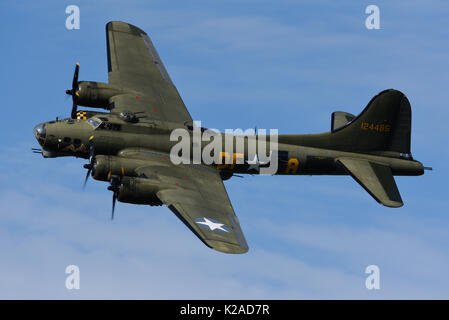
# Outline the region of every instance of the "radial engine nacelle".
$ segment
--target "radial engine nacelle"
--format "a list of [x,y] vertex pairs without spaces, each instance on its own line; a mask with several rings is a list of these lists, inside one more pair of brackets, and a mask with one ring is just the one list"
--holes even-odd
[[78,105],[96,108],[111,109],[110,104],[110,99],[114,96],[125,93],[121,90],[109,84],[100,82],[86,81],[80,81],[78,84],[77,99],[76,103]]

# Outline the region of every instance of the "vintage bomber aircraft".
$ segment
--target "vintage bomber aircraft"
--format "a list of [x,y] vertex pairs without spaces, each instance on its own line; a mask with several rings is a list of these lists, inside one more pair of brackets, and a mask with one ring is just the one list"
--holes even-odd
[[[206,246],[227,253],[244,253],[248,251],[248,246],[222,181],[228,179],[236,173],[258,173],[259,166],[246,162],[234,165],[174,164],[169,159],[170,148],[175,144],[168,139],[174,128],[192,128],[192,119],[150,39],[144,31],[132,25],[122,22],[113,21],[106,24],[108,73],[109,83],[78,81],[79,64],[76,65],[72,86],[66,93],[74,97],[71,118],[41,123],[34,128],[34,134],[42,148],[33,150],[47,157],[74,156],[88,159],[86,181],[91,173],[94,179],[110,182],[108,189],[113,192],[112,218],[116,200],[136,204],[159,205],[165,204]],[[343,112],[333,112],[331,120],[331,131],[326,133],[298,135],[278,135],[278,174],[314,175],[350,175],[378,202],[389,207],[401,207],[403,203],[393,175],[411,176],[424,174],[424,167],[420,162],[413,160],[410,150],[411,112],[409,101],[403,93],[390,89],[377,94],[358,116]],[[106,109],[108,112],[77,111],[77,105]],[[244,154],[244,159],[252,159],[251,155]]]

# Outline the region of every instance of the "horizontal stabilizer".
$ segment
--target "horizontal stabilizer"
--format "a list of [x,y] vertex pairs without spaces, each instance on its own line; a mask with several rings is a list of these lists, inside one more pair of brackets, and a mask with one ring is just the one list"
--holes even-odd
[[368,160],[348,158],[338,158],[337,162],[344,167],[347,172],[377,201],[382,204],[389,207],[401,207],[403,204],[400,194],[390,168],[387,166],[368,161]]

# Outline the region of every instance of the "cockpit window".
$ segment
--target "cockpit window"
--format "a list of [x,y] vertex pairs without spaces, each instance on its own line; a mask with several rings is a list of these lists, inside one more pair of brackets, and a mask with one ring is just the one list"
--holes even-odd
[[91,118],[86,121],[95,129],[102,123],[99,119],[95,118]]

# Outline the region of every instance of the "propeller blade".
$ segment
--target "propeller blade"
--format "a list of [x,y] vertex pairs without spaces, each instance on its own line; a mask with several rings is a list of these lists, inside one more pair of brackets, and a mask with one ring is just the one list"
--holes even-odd
[[95,158],[94,145],[94,136],[91,136],[89,139],[89,163],[84,165],[83,167],[86,169],[88,169],[84,182],[83,189],[84,190],[87,183],[89,177],[94,167]]
[[94,151],[94,136],[92,135],[89,139],[89,157],[91,165],[93,165]]
[[85,189],[88,179],[91,173],[92,168],[93,167],[89,166],[86,175],[83,186],[83,190]]
[[119,177],[113,176],[110,181],[110,185],[107,189],[113,192],[112,206],[111,219],[112,221],[114,218],[115,208],[116,200],[118,199],[120,190],[121,178]]
[[76,65],[73,79],[72,84],[73,95],[74,94],[78,91],[78,82],[79,68],[79,64],[77,61]]
[[113,194],[112,207],[111,220],[113,220],[114,219],[115,205],[117,197],[117,193],[119,192],[114,191]]
[[71,117],[72,119],[76,119],[77,107],[77,103],[79,95],[78,91],[79,91],[78,79],[79,71],[79,64],[77,61],[74,74],[72,82],[72,89],[70,90],[66,90],[66,94],[72,96],[73,105],[72,108]]
[[74,119],[78,118],[77,117],[77,105],[74,100],[73,103],[71,114],[71,118]]

